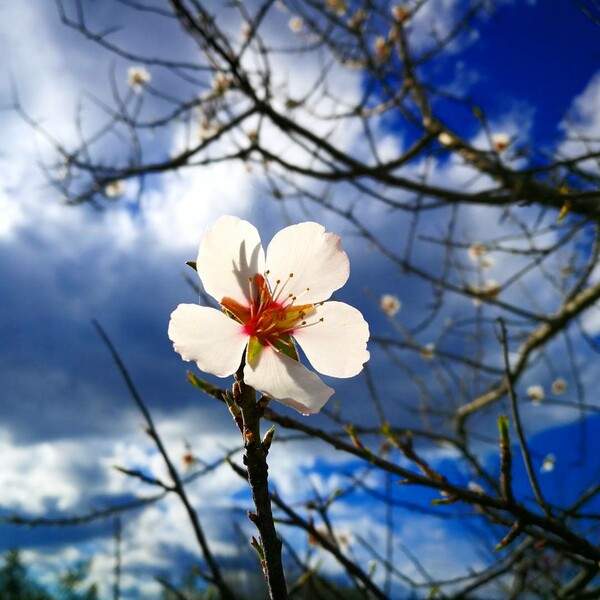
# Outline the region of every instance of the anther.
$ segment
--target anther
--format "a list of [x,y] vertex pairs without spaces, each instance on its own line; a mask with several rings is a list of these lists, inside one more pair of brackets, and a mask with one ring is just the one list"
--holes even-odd
[[290,273],[289,276],[291,278],[293,278],[294,274],[292,273]]

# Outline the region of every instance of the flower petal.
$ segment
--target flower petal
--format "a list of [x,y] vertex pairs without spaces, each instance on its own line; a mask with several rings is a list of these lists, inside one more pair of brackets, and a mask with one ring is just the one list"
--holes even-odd
[[224,216],[216,221],[214,225],[207,230],[201,242],[197,259],[197,270],[206,292],[219,302],[225,297],[229,297],[246,306],[249,305],[250,296],[248,278],[264,271],[265,258],[259,234],[256,228],[247,221],[231,216]]
[[169,338],[173,341],[175,351],[181,355],[183,360],[196,362],[198,366],[202,371],[221,377],[225,377],[234,373],[239,368],[248,338],[240,324],[226,316],[216,309],[189,304],[180,304],[171,315],[168,331]]
[[273,290],[277,279],[281,281],[279,288],[285,283],[282,295],[292,294],[299,297],[302,304],[312,303],[327,300],[333,292],[343,286],[349,275],[349,260],[342,248],[340,238],[332,233],[325,233],[324,227],[314,222],[305,222],[285,228],[274,236],[267,249],[266,269],[268,270],[268,280]]
[[270,347],[265,347],[259,356],[254,366],[246,364],[244,370],[244,381],[258,391],[291,407],[305,415],[317,413],[335,391],[324,384],[316,374],[308,370],[300,363],[274,350]]
[[369,337],[369,328],[360,311],[345,303],[332,301],[315,306],[316,312],[306,317],[306,323],[311,326],[300,328],[292,334],[306,355],[315,370],[325,375],[343,378],[351,377],[359,373],[370,355],[366,348],[366,344]]

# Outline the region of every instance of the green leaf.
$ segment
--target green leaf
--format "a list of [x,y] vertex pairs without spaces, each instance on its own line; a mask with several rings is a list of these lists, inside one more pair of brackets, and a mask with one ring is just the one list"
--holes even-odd
[[289,334],[283,336],[272,344],[276,347],[275,348],[290,358],[299,362],[299,356],[293,340]]
[[256,336],[251,336],[249,340],[247,351],[246,360],[248,364],[254,366],[259,355],[263,348],[264,347]]

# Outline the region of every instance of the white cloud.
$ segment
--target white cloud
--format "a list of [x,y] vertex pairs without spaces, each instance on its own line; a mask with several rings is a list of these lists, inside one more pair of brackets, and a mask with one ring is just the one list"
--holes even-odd
[[567,130],[569,121],[584,135],[588,137],[597,137],[600,133],[600,71],[593,76],[584,90],[573,100],[571,108],[569,112],[570,120],[563,122],[563,127]]
[[82,452],[81,445],[78,441],[61,440],[52,443],[48,442],[35,443],[24,446],[15,445],[7,431],[2,431],[0,449],[4,457],[4,467],[0,473],[0,485],[4,486],[3,506],[21,512],[43,515],[48,509],[55,508],[61,511],[72,510],[76,508],[83,494],[84,474],[94,470],[93,452]]
[[[557,147],[558,155],[562,158],[570,158],[600,151],[600,90],[600,72],[597,72],[591,79],[583,91],[573,100],[565,118],[560,124],[560,128],[564,133],[564,141]],[[577,163],[578,168],[597,174],[600,169],[600,164],[597,158],[593,158]]]

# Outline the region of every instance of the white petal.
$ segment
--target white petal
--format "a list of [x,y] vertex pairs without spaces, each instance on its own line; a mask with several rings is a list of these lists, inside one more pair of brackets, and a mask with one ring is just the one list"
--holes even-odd
[[246,306],[249,304],[249,291],[248,278],[253,276],[257,273],[264,274],[264,253],[258,231],[253,225],[246,221],[232,216],[223,216],[215,222],[213,226],[208,229],[201,242],[197,259],[197,271],[207,293],[220,302],[225,297],[229,297]]
[[180,304],[172,314],[168,329],[169,338],[173,341],[175,350],[187,361],[194,360],[202,371],[221,377],[225,377],[234,373],[240,366],[248,337],[243,331],[242,326],[216,309],[189,304]]
[[298,362],[274,350],[270,347],[266,347],[260,354],[254,367],[246,364],[244,370],[244,382],[266,395],[283,403],[306,415],[318,413],[334,391],[322,382],[316,374],[310,371]]
[[306,318],[307,324],[315,324],[300,329],[292,334],[301,347],[314,369],[325,375],[343,378],[351,377],[359,373],[370,355],[366,348],[369,335],[369,328],[360,311],[345,303],[331,301],[316,307],[316,313]]
[[[327,300],[333,292],[343,286],[349,275],[349,260],[342,248],[340,238],[332,233],[325,233],[324,227],[314,222],[305,222],[285,228],[274,236],[267,249],[266,268],[269,272],[268,279],[272,289],[278,279],[285,284],[283,291],[284,297],[291,293],[298,297],[298,303],[305,304]],[[294,277],[289,277],[292,272]]]

